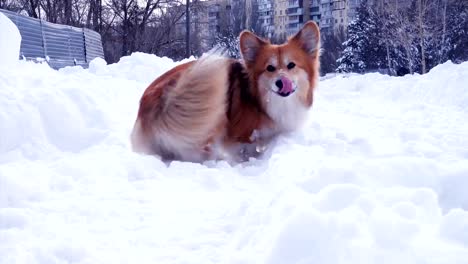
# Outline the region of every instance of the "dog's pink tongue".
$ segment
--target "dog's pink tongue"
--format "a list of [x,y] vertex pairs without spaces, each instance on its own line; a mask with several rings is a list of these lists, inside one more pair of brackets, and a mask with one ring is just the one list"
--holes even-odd
[[283,93],[289,93],[293,92],[293,85],[291,80],[286,77],[282,76],[284,77],[281,77],[281,80],[283,84],[282,90],[281,88],[280,92]]

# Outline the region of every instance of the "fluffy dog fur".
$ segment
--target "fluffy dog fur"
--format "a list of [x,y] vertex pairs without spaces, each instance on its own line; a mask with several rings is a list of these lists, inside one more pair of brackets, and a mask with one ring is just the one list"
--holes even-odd
[[299,32],[282,45],[273,45],[247,31],[242,32],[240,36],[240,48],[243,60],[235,60],[216,55],[206,55],[196,61],[189,62],[175,67],[158,78],[146,89],[141,99],[138,114],[131,137],[133,151],[158,155],[167,160],[179,160],[199,162],[210,159],[224,159],[236,161],[258,154],[258,147],[266,144],[279,134],[293,131],[301,126],[313,102],[313,93],[318,81],[320,32],[317,25],[311,21],[306,23]]

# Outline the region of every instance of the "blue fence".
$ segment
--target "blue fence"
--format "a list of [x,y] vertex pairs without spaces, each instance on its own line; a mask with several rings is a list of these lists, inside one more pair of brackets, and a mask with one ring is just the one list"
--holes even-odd
[[18,28],[22,37],[20,52],[20,58],[31,60],[46,60],[51,67],[55,69],[61,68],[67,66],[80,65],[86,68],[90,61],[97,57],[104,58],[102,43],[100,34],[92,30],[64,25],[55,24],[41,20],[28,17],[6,10],[0,9],[0,11],[8,17]]

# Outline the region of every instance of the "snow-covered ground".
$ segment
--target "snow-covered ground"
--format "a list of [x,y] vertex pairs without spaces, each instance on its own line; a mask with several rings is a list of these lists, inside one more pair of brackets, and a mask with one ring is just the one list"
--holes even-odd
[[339,76],[323,80],[317,90],[315,103],[307,124],[301,131],[280,138],[261,159],[233,166],[223,162],[200,164],[176,162],[166,165],[155,157],[139,155],[130,150],[129,139],[140,97],[147,85],[157,76],[177,64],[166,58],[137,53],[112,66],[97,58],[88,69],[70,67],[56,71],[43,64],[21,62],[0,71],[0,264],[71,263],[164,263],[301,264],[316,263],[377,264],[468,263],[468,62],[460,65],[445,63],[423,76],[390,77],[377,74]]
[[0,12],[0,70],[5,67],[7,67],[13,64],[16,64],[19,56],[21,40],[21,36],[19,31],[15,25],[7,16]]

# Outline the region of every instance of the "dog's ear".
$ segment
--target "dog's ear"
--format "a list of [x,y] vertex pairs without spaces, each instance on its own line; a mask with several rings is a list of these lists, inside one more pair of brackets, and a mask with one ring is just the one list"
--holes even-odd
[[248,31],[243,31],[240,35],[240,50],[243,58],[247,63],[251,63],[254,62],[260,50],[263,46],[267,44],[268,43],[258,37],[254,34]]
[[317,54],[320,44],[320,31],[318,25],[314,21],[310,21],[305,23],[301,30],[288,41],[295,43],[308,54],[311,55]]

